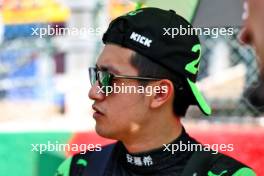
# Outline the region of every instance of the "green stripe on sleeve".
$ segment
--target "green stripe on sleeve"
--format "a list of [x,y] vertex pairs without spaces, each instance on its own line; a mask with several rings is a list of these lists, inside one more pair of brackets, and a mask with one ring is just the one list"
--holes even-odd
[[70,168],[72,160],[72,157],[71,157],[67,159],[58,167],[56,174],[54,175],[56,176],[70,176]]
[[244,167],[244,168],[239,169],[239,170],[232,175],[233,176],[256,176],[256,174],[252,169]]

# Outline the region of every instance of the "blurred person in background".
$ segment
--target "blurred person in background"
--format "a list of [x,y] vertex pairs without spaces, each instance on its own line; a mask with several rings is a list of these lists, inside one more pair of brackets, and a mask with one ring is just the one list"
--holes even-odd
[[259,111],[263,113],[264,111],[264,31],[263,33],[264,27],[264,1],[262,0],[247,0],[244,4],[244,10],[245,10],[243,15],[244,25],[240,33],[240,40],[242,44],[247,44],[252,46],[256,52],[257,57],[257,61],[259,68],[259,80],[258,82],[253,84],[246,90],[244,94],[245,96],[254,107]]
[[[95,130],[102,137],[118,140],[117,142],[103,147],[101,151],[88,152],[84,154],[77,154],[63,162],[57,171],[57,176],[141,176],[145,175],[158,176],[232,176],[255,176],[254,172],[248,167],[234,159],[205,147],[190,136],[185,130],[181,122],[180,118],[185,116],[187,110],[190,105],[197,105],[205,115],[211,115],[211,109],[198,89],[195,83],[199,68],[201,49],[199,38],[196,34],[179,35],[172,37],[170,29],[183,27],[188,29],[191,25],[186,20],[171,10],[167,11],[156,8],[143,8],[121,16],[112,21],[103,37],[103,42],[106,44],[94,68],[88,68],[92,87],[89,92],[89,98],[94,100],[93,108],[95,112],[93,116],[96,122]],[[148,87],[157,89],[150,94],[125,92],[106,95],[107,87],[115,85],[121,86]],[[162,89],[167,91],[157,91]]]

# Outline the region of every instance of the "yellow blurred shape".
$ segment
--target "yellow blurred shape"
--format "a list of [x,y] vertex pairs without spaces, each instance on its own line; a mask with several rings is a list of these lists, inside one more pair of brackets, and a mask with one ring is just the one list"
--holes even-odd
[[16,24],[37,23],[48,23],[52,22],[53,23],[66,21],[69,17],[70,16],[70,12],[69,8],[66,7],[59,3],[54,0],[4,0],[3,3],[2,10],[3,22],[6,24]]
[[113,19],[117,18],[117,17],[129,12],[135,10],[136,6],[136,3],[132,2],[133,1],[123,0],[110,0],[109,10],[110,18]]

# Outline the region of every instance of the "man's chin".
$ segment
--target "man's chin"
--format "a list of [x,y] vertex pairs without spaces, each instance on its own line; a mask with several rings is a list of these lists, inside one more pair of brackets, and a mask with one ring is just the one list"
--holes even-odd
[[111,131],[105,129],[105,128],[100,127],[97,125],[96,124],[95,129],[96,133],[100,136],[104,138],[113,139],[111,140],[116,140],[117,138],[115,137],[117,136],[112,133],[114,132],[109,132]]

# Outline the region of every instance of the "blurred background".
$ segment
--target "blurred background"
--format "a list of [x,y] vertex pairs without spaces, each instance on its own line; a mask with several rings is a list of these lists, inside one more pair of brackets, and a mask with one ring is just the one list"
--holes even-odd
[[234,34],[222,36],[201,35],[202,49],[202,59],[200,67],[199,86],[212,106],[213,116],[208,118],[203,116],[196,107],[191,107],[183,121],[189,133],[203,143],[212,144],[234,144],[234,151],[227,154],[247,164],[256,170],[258,175],[264,175],[260,165],[264,163],[264,146],[262,142],[264,135],[264,114],[251,106],[243,96],[243,92],[258,79],[258,74],[254,51],[249,47],[241,46],[238,42],[237,37],[242,24],[243,0],[159,0],[132,1],[128,0],[91,0],[87,1],[75,0],[0,0],[0,176],[52,176],[60,163],[67,157],[78,151],[48,151],[41,154],[32,150],[32,144],[45,144],[49,142],[67,144],[106,144],[112,141],[98,137],[93,131],[94,123],[92,116],[91,102],[88,98],[88,93],[90,86],[87,68],[95,64],[97,58],[103,46],[101,38],[111,19],[134,9],[138,6],[155,7],[166,9],[173,9],[191,22],[195,27],[208,28],[234,28]]

